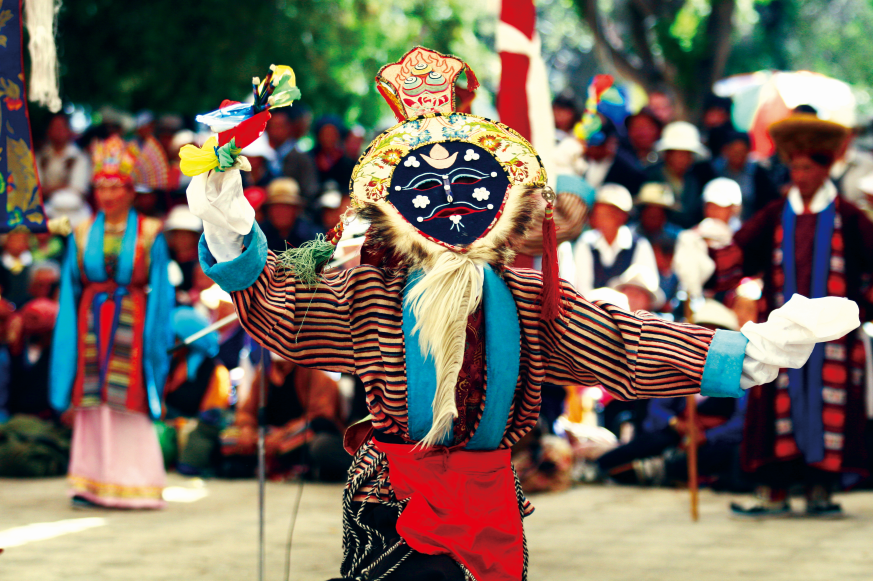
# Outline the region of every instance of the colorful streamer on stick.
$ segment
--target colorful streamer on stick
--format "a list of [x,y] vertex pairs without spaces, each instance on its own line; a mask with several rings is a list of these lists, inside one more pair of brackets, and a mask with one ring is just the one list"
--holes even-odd
[[39,180],[35,164],[24,83],[22,18],[21,1],[6,5],[0,13],[0,83],[0,191],[3,197],[2,212],[0,216],[0,232],[8,232],[18,229],[27,229],[33,232],[47,232],[47,224],[43,208]]
[[271,65],[269,73],[263,81],[255,77],[252,84],[253,96],[253,103],[242,103],[225,100],[217,110],[195,117],[198,122],[208,125],[218,135],[209,138],[201,148],[188,144],[180,150],[180,168],[183,174],[192,177],[212,170],[225,171],[231,168],[240,166],[236,163],[242,149],[252,143],[263,133],[270,118],[269,109],[288,106],[301,95],[296,85],[296,78],[292,69],[284,65]]

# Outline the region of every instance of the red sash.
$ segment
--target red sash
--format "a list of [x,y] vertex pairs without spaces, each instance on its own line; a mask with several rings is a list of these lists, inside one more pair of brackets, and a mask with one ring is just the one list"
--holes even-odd
[[522,521],[515,488],[515,478],[511,469],[510,450],[470,451],[441,447],[413,451],[412,445],[378,442],[374,445],[387,456],[392,487],[399,500],[410,500],[397,521],[397,532],[413,550],[430,555],[447,554],[460,562],[480,581],[519,581],[523,576],[524,560]]

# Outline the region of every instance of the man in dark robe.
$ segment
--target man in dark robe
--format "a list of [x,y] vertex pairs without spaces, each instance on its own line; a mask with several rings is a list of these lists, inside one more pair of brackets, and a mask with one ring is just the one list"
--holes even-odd
[[[771,136],[790,170],[791,182],[786,198],[772,202],[752,217],[734,236],[732,245],[709,251],[717,266],[712,284],[720,291],[735,287],[742,277],[763,274],[766,314],[782,305],[795,293],[810,297],[830,295],[847,297],[860,304],[862,321],[873,297],[867,283],[873,270],[873,225],[859,209],[839,196],[836,186],[828,179],[830,167],[843,151],[849,129],[811,114],[796,114],[770,127]],[[800,370],[781,370],[775,382],[753,388],[749,395],[742,454],[744,469],[752,473],[757,483],[758,503],[748,508],[734,503],[731,508],[736,516],[780,516],[790,511],[788,496],[790,486],[802,483],[806,487],[807,514],[815,516],[841,515],[841,507],[830,499],[833,490],[865,473],[863,368],[865,352],[855,334],[816,347],[808,363]]]

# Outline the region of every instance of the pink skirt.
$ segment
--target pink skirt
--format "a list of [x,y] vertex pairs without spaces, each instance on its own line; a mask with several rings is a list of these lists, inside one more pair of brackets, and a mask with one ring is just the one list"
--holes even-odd
[[71,485],[70,496],[80,496],[98,505],[116,508],[153,509],[164,507],[162,493],[166,480],[162,454],[153,422],[145,415],[118,411],[106,405],[76,409],[68,479]]

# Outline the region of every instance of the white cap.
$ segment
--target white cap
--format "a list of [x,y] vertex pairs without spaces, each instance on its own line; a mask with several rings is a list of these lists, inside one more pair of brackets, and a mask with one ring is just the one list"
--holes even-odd
[[70,225],[74,228],[86,220],[90,219],[92,215],[92,211],[78,191],[71,188],[64,188],[54,192],[45,204],[45,211],[47,218],[54,219],[65,216],[69,219]]
[[624,186],[613,183],[606,183],[597,190],[595,197],[595,203],[600,203],[613,205],[626,212],[630,212],[633,207],[633,202],[631,194]]
[[655,145],[655,150],[659,152],[671,150],[689,151],[694,153],[700,157],[709,157],[709,151],[701,144],[700,135],[698,129],[690,123],[683,121],[676,121],[665,126],[662,132],[661,138]]
[[185,145],[197,143],[197,135],[191,130],[184,129],[175,133],[171,141],[171,149],[181,149]]
[[702,196],[704,203],[713,203],[722,207],[729,207],[742,205],[742,193],[739,184],[735,181],[729,178],[719,177],[708,182],[704,188]]
[[648,293],[652,302],[651,310],[656,310],[662,306],[666,299],[664,292],[660,288],[658,274],[649,268],[638,264],[633,264],[619,276],[612,279],[608,282],[608,286],[620,292],[627,286],[633,286],[642,289]]
[[716,300],[707,298],[700,307],[694,310],[694,323],[698,325],[707,324],[733,331],[739,331],[739,323],[737,315],[731,310]]
[[202,220],[193,214],[187,206],[181,205],[173,208],[170,212],[165,222],[164,227],[165,232],[176,230],[185,230],[199,233],[203,231],[203,227]]

